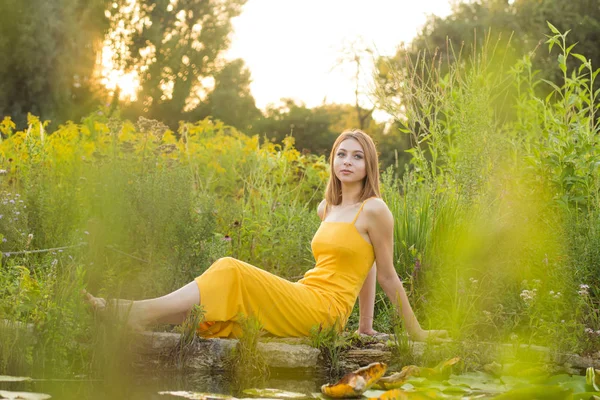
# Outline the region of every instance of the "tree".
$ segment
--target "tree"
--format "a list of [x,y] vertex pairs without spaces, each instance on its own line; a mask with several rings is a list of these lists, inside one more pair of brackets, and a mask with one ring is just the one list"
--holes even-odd
[[253,123],[263,115],[256,106],[255,101],[250,90],[250,73],[241,59],[237,59],[225,65],[215,76],[215,83],[214,88],[208,95],[205,101],[199,106],[191,112],[186,115],[188,120],[199,120],[211,116],[227,124],[235,127],[244,132],[248,132],[252,130]]
[[295,139],[295,146],[299,151],[321,154],[326,154],[335,140],[336,134],[330,130],[331,118],[326,109],[320,108],[309,109],[303,104],[298,104],[294,101],[290,99],[283,99],[280,105],[268,107],[265,112],[265,116],[259,119],[254,125],[252,133],[264,135],[270,140],[279,142],[289,135],[292,135]]
[[[600,67],[600,7],[597,0],[573,0],[569,1],[551,0],[538,1],[530,0],[517,0],[512,4],[513,11],[524,34],[522,40],[527,48],[531,48],[546,39],[545,34],[550,34],[546,21],[551,22],[559,31],[564,32],[570,30],[568,37],[569,42],[576,45],[572,52],[581,54],[590,59],[596,68]],[[558,69],[556,60],[558,49],[548,52],[545,47],[537,51],[534,60],[534,66],[541,71],[541,76],[558,84],[562,84],[562,72]],[[579,62],[575,59],[568,59],[568,69],[579,67]]]
[[[546,21],[550,21],[562,32],[571,30],[569,37],[572,43],[578,43],[574,51],[582,54],[591,59],[593,65],[600,66],[600,10],[597,0],[516,0],[512,3],[507,0],[477,0],[457,3],[454,7],[452,14],[444,18],[431,16],[420,33],[408,46],[400,48],[395,57],[385,60],[396,68],[401,64],[408,62],[416,63],[417,59],[425,57],[452,63],[457,61],[461,52],[464,59],[466,52],[472,52],[474,47],[481,48],[486,40],[495,41],[499,38],[495,51],[499,59],[507,57],[517,57],[537,49],[533,60],[534,68],[540,70],[540,76],[561,85],[562,73],[556,67],[557,48],[551,53],[546,52],[546,46],[538,46],[546,40],[546,34],[550,34]],[[569,62],[577,63],[577,59]]]
[[138,102],[143,110],[153,118],[163,121],[174,127],[187,109],[189,112],[209,90],[201,83],[206,78],[215,75],[220,54],[228,48],[231,29],[231,18],[239,15],[246,0],[138,0],[133,7],[128,0],[118,0],[116,10],[111,19],[113,26],[113,45],[118,51],[117,61],[122,68],[139,71],[141,86]]
[[[452,14],[444,18],[431,16],[420,34],[407,46],[400,47],[394,57],[381,57],[376,64],[377,72],[376,83],[379,100],[396,118],[398,127],[402,126],[404,119],[403,111],[412,102],[413,113],[434,113],[430,108],[413,104],[420,101],[411,88],[418,86],[434,85],[444,81],[452,63],[461,62],[476,66],[480,57],[493,57],[494,62],[480,63],[488,68],[509,68],[515,59],[535,50],[532,60],[534,69],[539,71],[537,78],[546,78],[561,87],[563,76],[557,65],[557,45],[550,54],[544,44],[550,32],[546,21],[550,21],[562,32],[572,29],[569,35],[570,43],[578,43],[573,51],[590,58],[596,67],[600,66],[600,9],[596,0],[575,0],[567,2],[560,0],[516,0],[511,3],[507,0],[477,0],[455,4]],[[515,111],[506,100],[516,96],[515,87],[506,82],[498,85],[498,91],[493,101],[496,115],[511,119]],[[542,95],[550,91],[550,85],[537,85],[536,89]],[[568,68],[572,70],[579,66],[579,60],[570,57]],[[487,72],[493,76],[502,76],[491,69]],[[427,115],[422,115],[421,121],[428,121]],[[416,124],[413,129],[420,129],[422,125]],[[596,80],[596,89],[600,84]]]
[[376,108],[374,105],[364,106],[366,94],[364,88],[365,84],[365,80],[371,80],[366,77],[368,68],[363,67],[365,63],[369,63],[373,58],[373,50],[360,39],[350,42],[342,49],[338,58],[336,68],[350,66],[353,70],[354,96],[354,107],[356,120],[358,124],[351,125],[364,131],[372,118],[372,114]]
[[43,119],[49,119],[55,122],[63,122],[67,119],[75,119],[91,111],[96,105],[98,101],[96,93],[99,88],[93,76],[97,53],[100,48],[105,31],[108,25],[104,13],[106,0],[32,0],[28,1],[6,0],[0,3],[0,51],[4,56],[0,68],[0,115],[9,115],[21,126],[25,125],[28,112],[38,115]]
[[[355,105],[345,104],[325,104],[311,109],[288,99],[278,106],[268,108],[265,116],[254,125],[252,133],[264,135],[270,140],[279,142],[288,135],[294,136],[296,148],[304,152],[309,152],[328,156],[334,141],[341,132],[347,129],[358,128],[359,121]],[[363,122],[363,130],[371,136],[376,144],[379,152],[380,166],[383,170],[391,165],[397,165],[400,171],[409,158],[406,152],[411,146],[409,137],[399,131],[398,126],[394,125],[386,131],[384,123],[377,123],[370,114]],[[361,109],[361,114],[368,111]]]

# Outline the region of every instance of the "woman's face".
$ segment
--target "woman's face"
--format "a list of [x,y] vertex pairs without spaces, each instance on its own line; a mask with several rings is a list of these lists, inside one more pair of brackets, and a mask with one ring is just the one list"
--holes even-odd
[[366,176],[366,167],[364,150],[358,141],[352,138],[348,138],[340,143],[335,154],[333,165],[335,175],[342,183],[346,184],[356,182],[361,182]]

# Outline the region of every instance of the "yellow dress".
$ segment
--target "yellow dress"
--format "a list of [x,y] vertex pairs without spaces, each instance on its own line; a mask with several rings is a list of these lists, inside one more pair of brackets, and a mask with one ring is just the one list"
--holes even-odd
[[374,261],[373,247],[358,232],[355,223],[367,200],[362,204],[352,222],[325,222],[327,206],[320,226],[313,238],[311,246],[316,263],[314,268],[307,271],[302,279],[297,282],[291,282],[249,264],[230,257],[221,258],[195,280],[199,288],[205,322],[201,323],[198,332],[205,337],[236,337],[242,334],[238,321],[242,317],[251,315],[257,317],[266,331],[276,336],[289,337],[308,336],[312,326],[332,326],[337,322],[341,328],[345,325],[364,281]]

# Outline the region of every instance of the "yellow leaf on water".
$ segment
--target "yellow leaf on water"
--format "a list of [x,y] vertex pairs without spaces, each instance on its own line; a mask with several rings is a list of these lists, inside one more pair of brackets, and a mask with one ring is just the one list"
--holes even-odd
[[384,375],[387,369],[387,365],[384,363],[372,363],[367,366],[347,374],[339,381],[334,384],[329,384],[321,386],[321,392],[329,397],[338,398],[343,398],[358,397]]

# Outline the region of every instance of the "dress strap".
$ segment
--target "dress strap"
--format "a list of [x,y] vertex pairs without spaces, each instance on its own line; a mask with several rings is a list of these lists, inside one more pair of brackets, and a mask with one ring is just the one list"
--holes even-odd
[[371,197],[362,202],[362,203],[356,215],[351,223],[354,224],[358,218],[358,217],[367,201],[374,197]]

